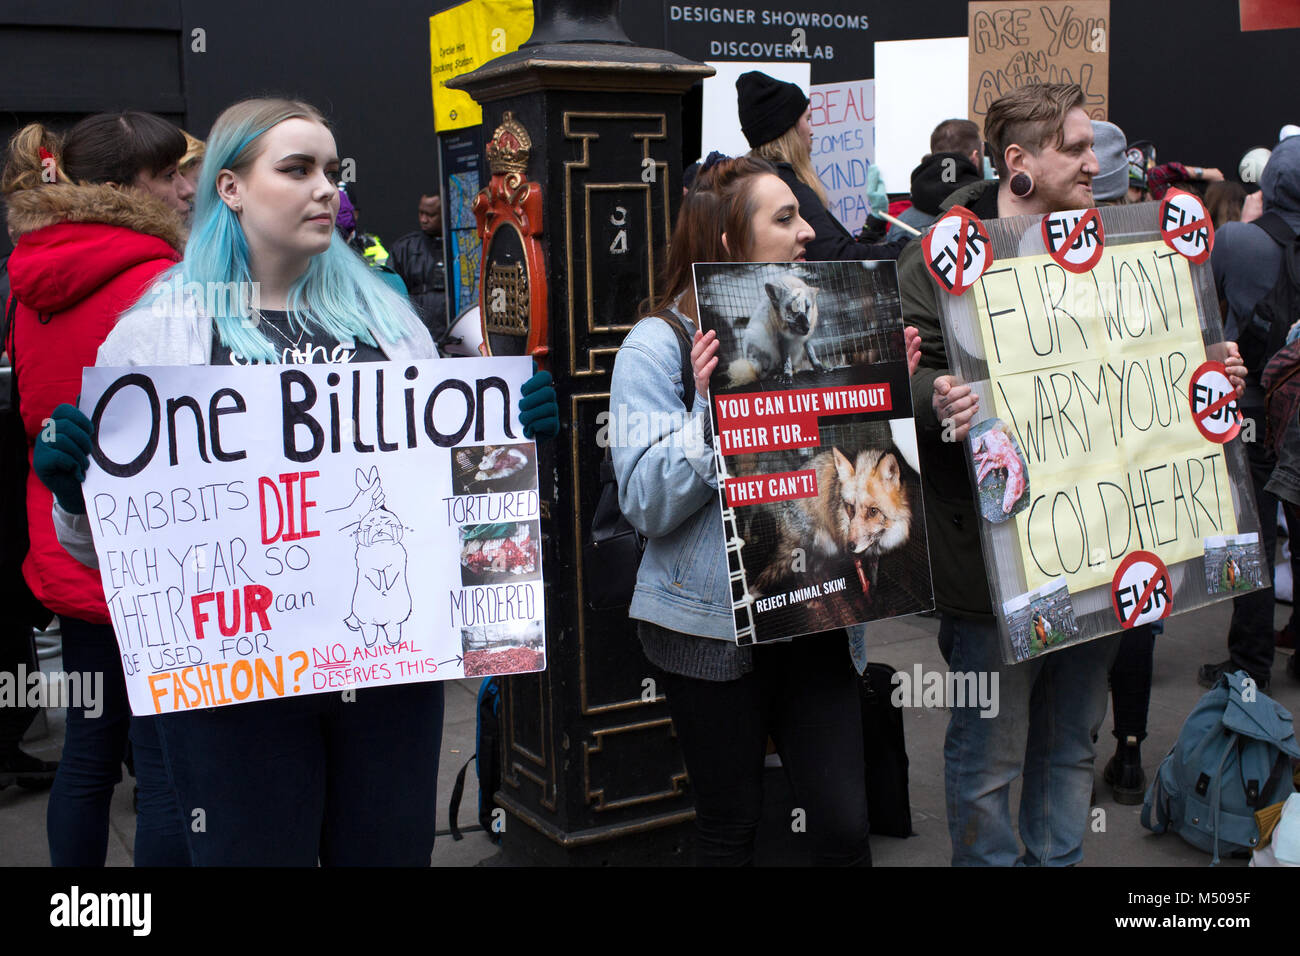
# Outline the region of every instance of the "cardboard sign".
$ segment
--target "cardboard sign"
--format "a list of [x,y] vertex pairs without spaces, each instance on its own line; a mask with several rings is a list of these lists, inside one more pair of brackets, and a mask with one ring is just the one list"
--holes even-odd
[[866,80],[814,85],[809,90],[810,125],[814,136],[811,151],[814,168],[828,195],[827,210],[853,234],[858,234],[872,211],[867,199],[867,176],[875,157],[875,80]]
[[993,261],[993,257],[987,229],[976,215],[962,206],[952,206],[922,238],[923,257],[927,270],[944,291],[959,297],[983,275]]
[[[1263,561],[1249,467],[1242,442],[1229,440],[1237,425],[1225,367],[1209,360],[1223,355],[1222,326],[1211,298],[1199,293],[1212,281],[1207,263],[1196,264],[1168,247],[1159,234],[1160,203],[1100,208],[1101,232],[1127,241],[1103,243],[1100,258],[1087,273],[1071,271],[1052,252],[1053,232],[1038,215],[986,221],[996,260],[962,297],[938,296],[949,370],[970,386],[980,403],[968,445],[971,489],[979,514],[977,524],[1006,662],[1013,663],[1112,633],[1135,617],[1181,613],[1261,586]],[[1160,564],[1125,564],[1136,551],[1152,555]],[[1135,593],[1117,566],[1141,576]],[[1165,590],[1145,594],[1148,583],[1159,578]],[[1168,610],[1173,586],[1178,587],[1178,607]]]
[[464,359],[441,361],[84,370],[81,405],[97,430],[84,493],[110,617],[118,640],[132,712],[144,715],[315,693],[544,668],[545,650],[536,450],[516,421],[519,388],[532,372],[529,358]]
[[1203,436],[1208,440],[1220,444],[1225,444],[1237,436],[1241,429],[1241,415],[1235,390],[1222,363],[1214,361],[1207,361],[1197,368],[1190,378],[1188,396],[1194,423]]
[[694,270],[701,329],[718,333],[718,362],[710,387],[716,471],[732,593],[736,643],[743,645],[819,632],[921,610],[932,604],[914,427],[896,271],[892,262],[696,264]]
[[1065,269],[1077,274],[1082,274],[1091,271],[1101,259],[1104,248],[1104,229],[1099,212],[1095,209],[1050,213],[1041,220],[1044,241],[1052,258]]
[[1109,106],[1108,75],[1111,34],[1109,0],[1069,0],[1020,5],[998,1],[968,3],[969,71],[969,119],[982,126],[990,104],[1013,89],[1035,83],[1079,83],[1085,95],[1084,107],[1091,119],[1106,120]]
[[1168,617],[1173,607],[1173,585],[1167,568],[1158,556],[1146,551],[1136,551],[1126,556],[1113,578],[1111,593],[1114,610],[1122,628],[1128,629]]
[[1160,234],[1168,246],[1195,263],[1202,263],[1209,259],[1213,245],[1214,230],[1212,221],[1204,202],[1196,195],[1177,189],[1170,189],[1160,206]]

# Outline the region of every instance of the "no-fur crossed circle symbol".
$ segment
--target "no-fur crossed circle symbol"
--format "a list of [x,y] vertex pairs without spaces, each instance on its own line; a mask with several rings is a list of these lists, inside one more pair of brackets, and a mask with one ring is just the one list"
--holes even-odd
[[1170,189],[1159,208],[1159,228],[1163,239],[1170,247],[1194,263],[1203,263],[1209,258],[1213,245],[1214,228],[1207,209],[1200,197],[1177,189]]
[[1195,370],[1189,381],[1189,400],[1194,424],[1207,440],[1220,444],[1225,444],[1237,436],[1241,429],[1241,413],[1238,406],[1236,392],[1229,379],[1225,365],[1215,361],[1206,361]]
[[1172,608],[1173,588],[1167,567],[1159,557],[1147,551],[1135,551],[1126,556],[1118,568],[1112,583],[1112,596],[1113,606],[1121,626],[1126,629],[1168,617]]
[[1051,258],[1068,271],[1079,274],[1091,271],[1100,261],[1104,247],[1104,231],[1099,211],[1094,209],[1052,212],[1043,217],[1042,228],[1044,241]]
[[969,210],[961,206],[952,206],[922,238],[923,257],[927,268],[941,288],[954,295],[960,296],[985,272],[993,260],[989,235],[982,221]]

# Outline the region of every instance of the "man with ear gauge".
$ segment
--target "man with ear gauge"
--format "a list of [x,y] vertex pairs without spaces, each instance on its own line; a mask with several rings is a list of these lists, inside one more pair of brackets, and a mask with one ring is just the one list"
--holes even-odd
[[[920,241],[906,247],[898,263],[904,320],[921,331],[921,366],[912,379],[932,567],[958,570],[934,575],[935,600],[940,616],[939,646],[952,672],[996,673],[1000,689],[1000,714],[981,720],[975,707],[953,707],[945,741],[945,783],[953,865],[1070,865],[1080,862],[1093,780],[1094,734],[1104,716],[1107,700],[1107,673],[1119,642],[1116,634],[1014,665],[1003,665],[978,523],[962,445],[980,410],[977,396],[949,372],[938,298],[942,294],[926,270]],[[1100,173],[1081,87],[1070,83],[1023,86],[990,105],[983,130],[1000,180],[971,183],[948,197],[942,207],[964,206],[983,220],[1093,207],[1092,178]],[[1009,807],[1009,789],[1018,776],[1023,778],[1018,827],[1023,849],[1018,845]],[[1245,371],[1230,353],[1229,370],[1235,375]]]

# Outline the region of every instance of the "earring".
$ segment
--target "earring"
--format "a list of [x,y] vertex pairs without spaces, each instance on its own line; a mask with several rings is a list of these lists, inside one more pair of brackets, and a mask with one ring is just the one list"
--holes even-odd
[[1033,191],[1034,185],[1032,178],[1026,173],[1021,172],[1014,175],[1010,180],[1009,187],[1012,193],[1019,198],[1023,198],[1029,195]]

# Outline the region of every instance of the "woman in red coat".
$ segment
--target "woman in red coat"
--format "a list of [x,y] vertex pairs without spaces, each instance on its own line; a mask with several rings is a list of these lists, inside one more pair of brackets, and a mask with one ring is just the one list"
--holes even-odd
[[[180,129],[149,113],[93,115],[75,125],[63,140],[35,123],[15,134],[1,182],[16,247],[9,260],[8,350],[18,382],[21,415],[31,450],[47,428],[51,411],[62,402],[76,403],[83,367],[94,366],[97,350],[118,318],[163,272],[181,259],[182,220],[194,191],[176,169],[187,147]],[[64,749],[49,800],[46,827],[54,866],[102,866],[106,858],[109,808],[130,733],[135,758],[138,806],[135,860],[137,865],[185,865],[188,861],[181,818],[151,723],[131,719],[118,650],[99,574],[76,561],[57,543],[51,519],[52,495],[31,471],[25,489],[31,545],[22,570],[34,597],[61,619],[64,672],[82,675],[80,700],[69,701]]]

